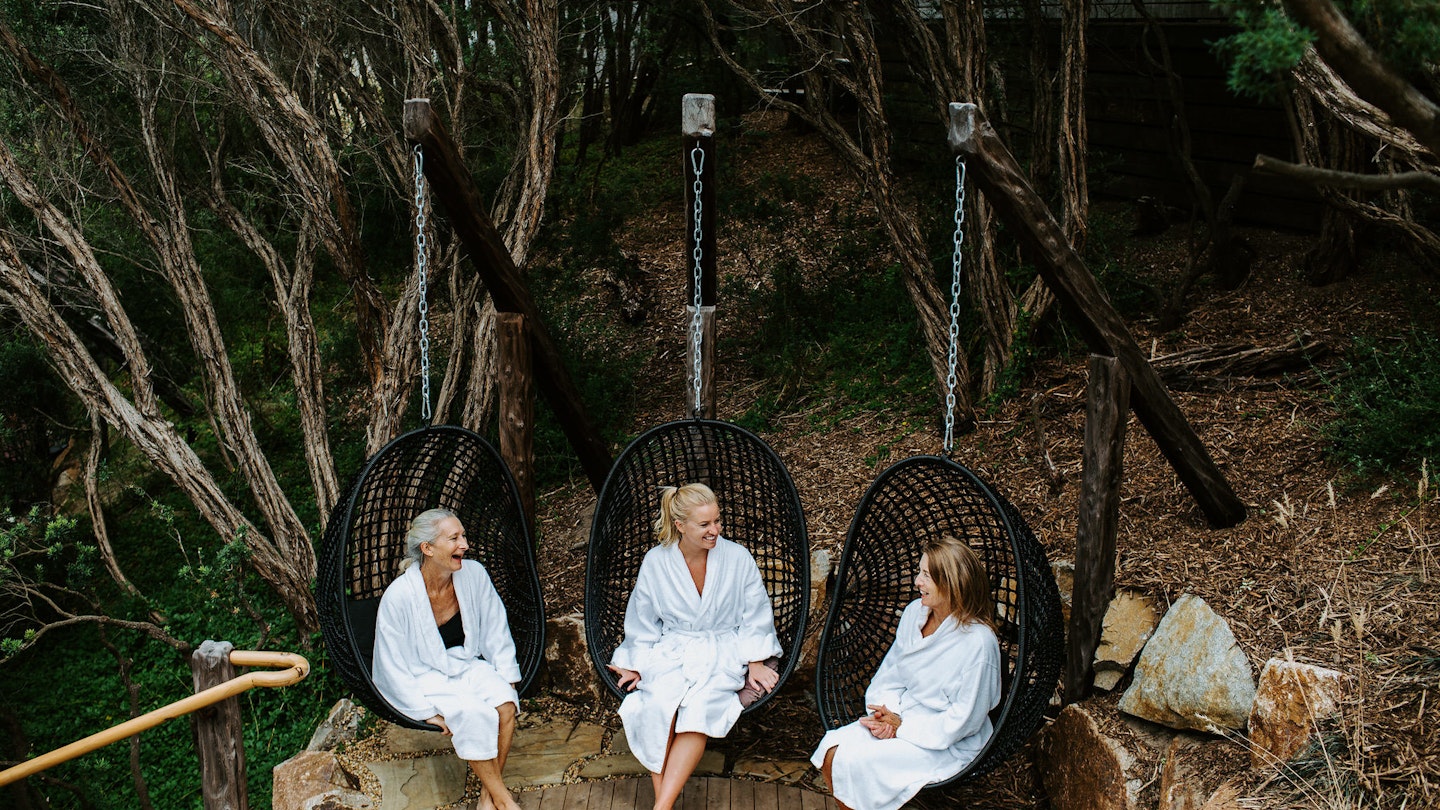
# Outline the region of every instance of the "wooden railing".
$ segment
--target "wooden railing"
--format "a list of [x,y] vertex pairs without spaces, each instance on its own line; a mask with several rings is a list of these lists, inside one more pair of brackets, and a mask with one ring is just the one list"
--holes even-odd
[[[278,668],[274,671],[254,671],[228,679],[185,698],[0,772],[0,787],[132,736],[168,721],[230,699],[254,687],[284,687],[301,681],[309,674],[310,664],[303,656],[286,652],[233,650],[228,643],[208,641],[192,655],[192,664],[197,688],[212,679],[211,673],[232,674],[234,666]],[[243,752],[237,759],[233,748],[227,762],[207,762],[205,739],[221,735],[207,733],[203,727],[200,732],[202,769],[206,774],[206,793],[210,792],[211,768],[234,770],[237,763],[241,772],[226,782],[231,784],[237,781],[243,796]],[[225,732],[225,736],[236,737],[240,729],[234,728]],[[242,743],[235,739],[227,744],[237,749]],[[230,806],[246,806],[242,797],[239,804]],[[238,705],[232,712],[238,716]]]

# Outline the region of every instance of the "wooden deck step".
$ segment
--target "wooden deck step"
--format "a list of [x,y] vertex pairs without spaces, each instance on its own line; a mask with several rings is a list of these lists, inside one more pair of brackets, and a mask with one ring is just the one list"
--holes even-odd
[[[831,796],[798,788],[768,783],[710,777],[689,779],[677,805],[678,810],[810,810],[839,810]],[[595,781],[555,786],[534,791],[518,792],[514,795],[523,810],[646,810],[652,806],[654,798],[652,783],[648,776],[614,781]]]

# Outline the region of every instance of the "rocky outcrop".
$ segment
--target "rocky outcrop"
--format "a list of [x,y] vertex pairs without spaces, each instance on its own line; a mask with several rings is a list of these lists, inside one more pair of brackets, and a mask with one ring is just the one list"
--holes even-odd
[[343,770],[333,752],[306,750],[274,767],[272,771],[273,780],[272,805],[275,810],[316,810],[322,807],[332,810],[368,810],[373,804]]
[[557,697],[574,702],[592,705],[602,699],[602,688],[589,655],[583,613],[576,612],[546,620],[545,663],[549,678],[550,691]]
[[1140,795],[1148,779],[1145,758],[1137,748],[1112,731],[1104,731],[1090,710],[1082,704],[1071,704],[1063,709],[1058,717],[1045,731],[1040,742],[1039,755],[1044,785],[1053,810],[1135,810],[1141,806]]
[[1246,726],[1255,698],[1255,685],[1248,660],[1238,646],[1228,624],[1199,597],[1187,594],[1176,601],[1165,615],[1141,654],[1132,682],[1118,706],[1122,712],[1174,728],[1210,731],[1218,728],[1240,730]]
[[1252,711],[1249,718],[1252,766],[1258,769],[1279,765],[1289,760],[1305,747],[1319,726],[1319,722],[1338,713],[1348,685],[1349,677],[1337,671],[1272,657],[1262,670]]
[[1100,641],[1094,655],[1094,687],[1106,691],[1111,690],[1125,674],[1157,627],[1159,614],[1154,602],[1147,597],[1130,591],[1122,591],[1113,598],[1105,614]]

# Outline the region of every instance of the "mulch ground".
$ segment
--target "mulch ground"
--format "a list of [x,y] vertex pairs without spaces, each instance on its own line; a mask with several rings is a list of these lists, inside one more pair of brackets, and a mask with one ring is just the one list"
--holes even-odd
[[[1277,379],[1212,380],[1206,390],[1172,392],[1249,512],[1249,519],[1232,529],[1212,530],[1142,425],[1130,419],[1125,452],[1117,584],[1167,603],[1186,593],[1198,594],[1229,623],[1257,673],[1268,658],[1285,655],[1348,673],[1356,680],[1351,702],[1328,738],[1329,762],[1338,777],[1316,776],[1321,792],[1307,796],[1289,781],[1248,773],[1243,755],[1216,756],[1211,777],[1239,780],[1242,793],[1267,806],[1317,806],[1316,795],[1341,797],[1343,807],[1440,805],[1440,569],[1440,541],[1431,533],[1440,515],[1435,491],[1423,485],[1421,471],[1388,483],[1358,484],[1326,456],[1322,429],[1332,413],[1324,389]],[[1376,260],[1352,280],[1320,288],[1304,284],[1297,263],[1313,236],[1246,230],[1257,259],[1247,283],[1232,293],[1198,287],[1183,325],[1163,333],[1146,316],[1128,318],[1137,342],[1157,355],[1238,341],[1275,346],[1302,332],[1324,336],[1343,348],[1356,335],[1396,336],[1433,321],[1436,282],[1395,257]],[[1021,392],[983,414],[974,431],[959,440],[955,457],[997,484],[1022,513],[1055,560],[1073,559],[1085,405],[1085,354],[1038,360]],[[766,439],[787,463],[804,503],[811,543],[836,559],[853,511],[866,486],[886,464],[912,454],[941,452],[939,431],[901,412],[869,412],[837,420],[838,404],[818,395],[800,402]],[[621,246],[636,259],[650,296],[644,331],[656,349],[634,382],[646,394],[633,431],[682,416],[684,278],[677,213],[656,210],[635,217]],[[586,532],[594,495],[582,479],[540,496],[540,563],[550,616],[581,610]],[[820,734],[805,673],[798,673],[766,710],[742,722],[720,747],[733,757],[803,758]],[[781,251],[807,262],[806,248],[845,239],[839,205],[805,213],[802,238],[733,226],[719,233],[721,277],[751,284],[765,284],[763,269]],[[857,201],[861,193],[815,138],[751,122],[764,135],[729,150],[741,183],[757,182],[766,165],[808,166],[830,200]],[[1185,263],[1186,226],[1178,225],[1159,235],[1124,239],[1114,259],[1142,283],[1168,289]],[[1023,756],[965,790],[959,799],[975,806],[1014,808],[1044,805],[1033,762]],[[718,367],[721,418],[744,412],[762,385],[738,358],[721,356]],[[615,720],[610,705],[579,707],[544,699],[546,710]],[[720,307],[721,333],[752,328],[745,315]],[[823,613],[816,609],[808,632],[818,634]]]

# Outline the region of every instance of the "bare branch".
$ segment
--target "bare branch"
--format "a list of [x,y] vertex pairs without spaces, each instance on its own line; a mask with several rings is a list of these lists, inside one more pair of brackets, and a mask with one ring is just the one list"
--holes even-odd
[[1261,154],[1256,157],[1253,167],[1259,173],[1282,177],[1313,186],[1325,186],[1350,190],[1379,191],[1398,189],[1421,189],[1440,193],[1440,176],[1428,172],[1414,171],[1389,174],[1366,174],[1326,169],[1287,161]]

